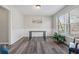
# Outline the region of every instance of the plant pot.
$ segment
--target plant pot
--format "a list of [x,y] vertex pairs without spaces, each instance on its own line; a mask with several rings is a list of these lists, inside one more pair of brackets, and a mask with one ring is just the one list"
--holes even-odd
[[58,44],[64,44],[64,42],[62,42],[54,40],[55,43]]

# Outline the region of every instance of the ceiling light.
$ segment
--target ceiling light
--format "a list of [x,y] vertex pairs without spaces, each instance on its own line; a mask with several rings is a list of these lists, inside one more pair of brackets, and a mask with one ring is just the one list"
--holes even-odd
[[36,5],[36,9],[37,7],[38,9],[42,7],[40,5]]
[[40,9],[42,7],[39,5],[35,5],[35,8]]

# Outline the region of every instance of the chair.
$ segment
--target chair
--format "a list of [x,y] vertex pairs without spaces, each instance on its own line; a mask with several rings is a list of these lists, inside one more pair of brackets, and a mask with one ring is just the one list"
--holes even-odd
[[79,42],[77,41],[76,43],[76,39],[75,37],[73,43],[72,41],[69,47],[69,54],[76,53],[74,54],[79,54]]

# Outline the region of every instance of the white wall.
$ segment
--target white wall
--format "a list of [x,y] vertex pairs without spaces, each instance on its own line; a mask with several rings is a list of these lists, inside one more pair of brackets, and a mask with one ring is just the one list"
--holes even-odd
[[12,33],[11,43],[13,43],[17,41],[18,40],[23,37],[23,30],[24,32],[23,23],[23,15],[19,13],[21,12],[18,12],[18,11],[14,9],[13,11],[12,9],[12,15],[13,13],[12,18],[12,30],[11,35]]
[[[27,36],[28,38],[29,32],[30,31],[46,31],[47,32],[47,36],[51,36],[52,34],[52,24],[53,26],[52,21],[52,17],[50,16],[24,16],[24,26],[25,30],[24,33],[25,31],[25,36]],[[36,17],[41,17],[42,21],[42,23],[41,24],[37,23],[32,23],[33,18],[38,18]],[[33,33],[33,36],[42,36],[42,33]]]
[[9,21],[9,44],[12,44],[19,40],[19,39],[23,37],[24,29],[23,16],[23,14],[22,14],[17,10],[13,7],[9,5],[10,6],[2,6],[8,9],[9,11],[9,18],[10,16]]

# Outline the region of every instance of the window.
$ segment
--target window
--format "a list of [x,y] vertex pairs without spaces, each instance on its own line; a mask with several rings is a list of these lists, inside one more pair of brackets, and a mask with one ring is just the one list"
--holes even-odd
[[77,8],[73,10],[70,12],[70,33],[73,34],[78,34],[79,32],[79,8]]
[[69,31],[69,22],[68,17],[68,13],[65,14],[61,16],[59,16],[58,21],[58,32],[61,33],[68,33]]
[[78,34],[79,32],[79,8],[75,8],[77,9],[74,9],[68,13],[65,14],[58,17],[58,31],[59,33],[72,34],[70,35]]
[[65,31],[65,23],[64,16],[60,16],[58,20],[58,31],[62,33]]

